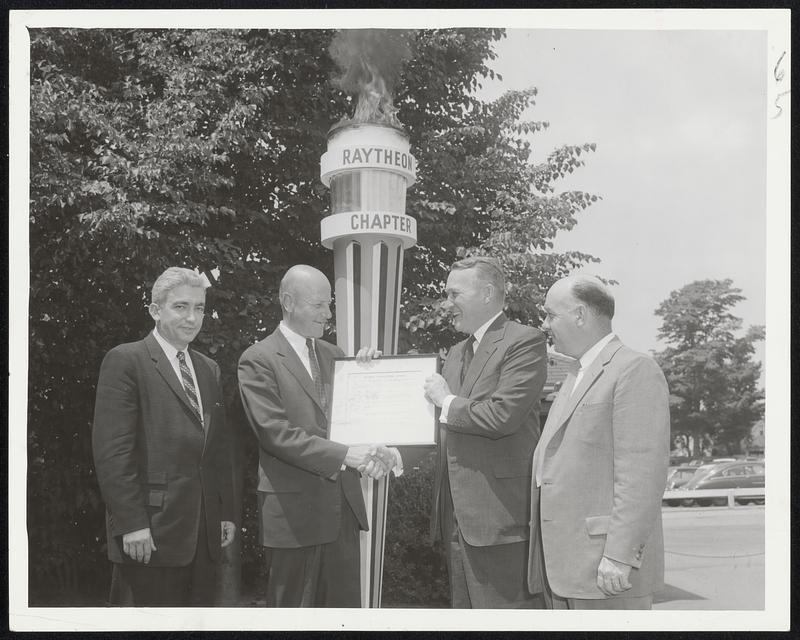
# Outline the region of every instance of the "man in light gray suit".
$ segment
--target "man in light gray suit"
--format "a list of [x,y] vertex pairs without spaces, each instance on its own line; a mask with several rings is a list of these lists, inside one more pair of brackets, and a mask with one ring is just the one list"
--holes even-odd
[[612,331],[614,300],[598,278],[578,275],[558,280],[546,294],[544,330],[552,336],[556,351],[579,360],[580,370],[566,379],[552,407],[533,457],[532,513],[528,580],[531,591],[543,590],[548,608],[573,609],[650,609],[653,594],[663,583],[664,562],[661,509],[669,451],[668,389],[663,374],[652,358],[625,347]]

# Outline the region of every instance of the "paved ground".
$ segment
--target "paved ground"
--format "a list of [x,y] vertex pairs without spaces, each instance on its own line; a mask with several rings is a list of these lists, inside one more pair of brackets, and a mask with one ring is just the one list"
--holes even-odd
[[721,507],[698,508],[694,507],[663,508],[665,547],[665,589],[654,597],[654,609],[697,610],[763,610],[765,589],[764,566],[765,534],[763,506],[737,506],[733,508]]
[[[732,508],[724,507],[666,507],[662,509],[665,541],[665,588],[654,597],[654,609],[677,610],[763,610],[765,586],[764,567],[765,532],[763,506],[737,506]],[[241,606],[263,606],[263,594],[251,595],[242,598]]]

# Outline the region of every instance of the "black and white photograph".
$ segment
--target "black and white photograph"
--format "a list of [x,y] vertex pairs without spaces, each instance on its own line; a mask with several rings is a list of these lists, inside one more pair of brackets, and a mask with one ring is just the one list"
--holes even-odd
[[13,10],[9,12],[9,628],[13,631],[325,630],[708,631],[789,630],[790,548],[790,13],[788,9],[117,10]]

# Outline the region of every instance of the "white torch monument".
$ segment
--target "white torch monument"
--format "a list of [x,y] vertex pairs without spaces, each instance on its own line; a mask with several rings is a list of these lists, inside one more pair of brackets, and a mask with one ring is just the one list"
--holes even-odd
[[[352,356],[363,346],[373,346],[386,354],[396,354],[398,346],[399,310],[402,282],[404,250],[416,244],[416,219],[405,214],[406,190],[414,182],[416,174],[415,159],[409,152],[409,140],[399,126],[359,122],[334,126],[329,134],[327,152],[321,157],[321,181],[331,189],[331,213],[321,221],[321,239],[323,246],[334,251],[335,292],[337,343],[346,354]],[[361,546],[362,568],[362,607],[380,607],[388,485],[388,477],[377,481],[363,477],[362,486],[370,522],[370,531],[362,533]]]

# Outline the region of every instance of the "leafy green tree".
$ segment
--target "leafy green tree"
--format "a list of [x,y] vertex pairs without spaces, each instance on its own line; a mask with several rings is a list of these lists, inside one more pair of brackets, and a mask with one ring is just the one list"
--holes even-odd
[[655,312],[663,321],[658,336],[670,345],[655,355],[669,383],[671,411],[672,435],[693,438],[695,456],[700,456],[705,445],[713,448],[713,453],[739,453],[740,441],[748,436],[753,425],[763,417],[763,390],[759,388],[761,364],[753,360],[755,344],[765,338],[764,326],[751,326],[741,337],[742,320],[731,313],[734,306],[744,299],[740,289],[733,287],[731,279],[695,281],[670,294],[669,298],[660,304]]
[[[230,422],[240,438],[236,464],[242,496],[240,549],[245,581],[258,579],[263,554],[255,539],[254,447],[239,404],[235,371],[240,352],[274,328],[281,316],[277,292],[280,277],[291,264],[309,263],[332,275],[332,255],[319,244],[319,222],[329,211],[328,193],[319,180],[319,157],[325,151],[328,127],[353,111],[352,99],[331,82],[336,70],[329,54],[332,30],[225,30],[31,29],[29,424],[28,511],[31,604],[75,604],[77,585],[95,585],[94,598],[102,598],[109,573],[104,554],[103,511],[91,463],[90,436],[97,374],[104,352],[120,342],[140,339],[153,326],[145,309],[153,279],[168,265],[184,265],[203,271],[212,282],[204,328],[195,345],[220,363]],[[449,263],[465,252],[480,250],[500,255],[509,271],[509,310],[514,317],[535,322],[542,290],[568,269],[591,259],[590,255],[549,253],[556,231],[570,228],[595,196],[579,193],[555,194],[557,178],[581,165],[591,145],[562,147],[540,166],[530,166],[530,136],[547,124],[522,121],[536,91],[512,92],[488,104],[474,96],[481,79],[492,77],[493,43],[504,35],[497,29],[420,30],[395,91],[395,102],[420,165],[419,181],[408,193],[408,212],[418,219],[419,247],[407,253],[403,300],[404,348],[431,349],[449,346],[454,340],[437,304]]]

